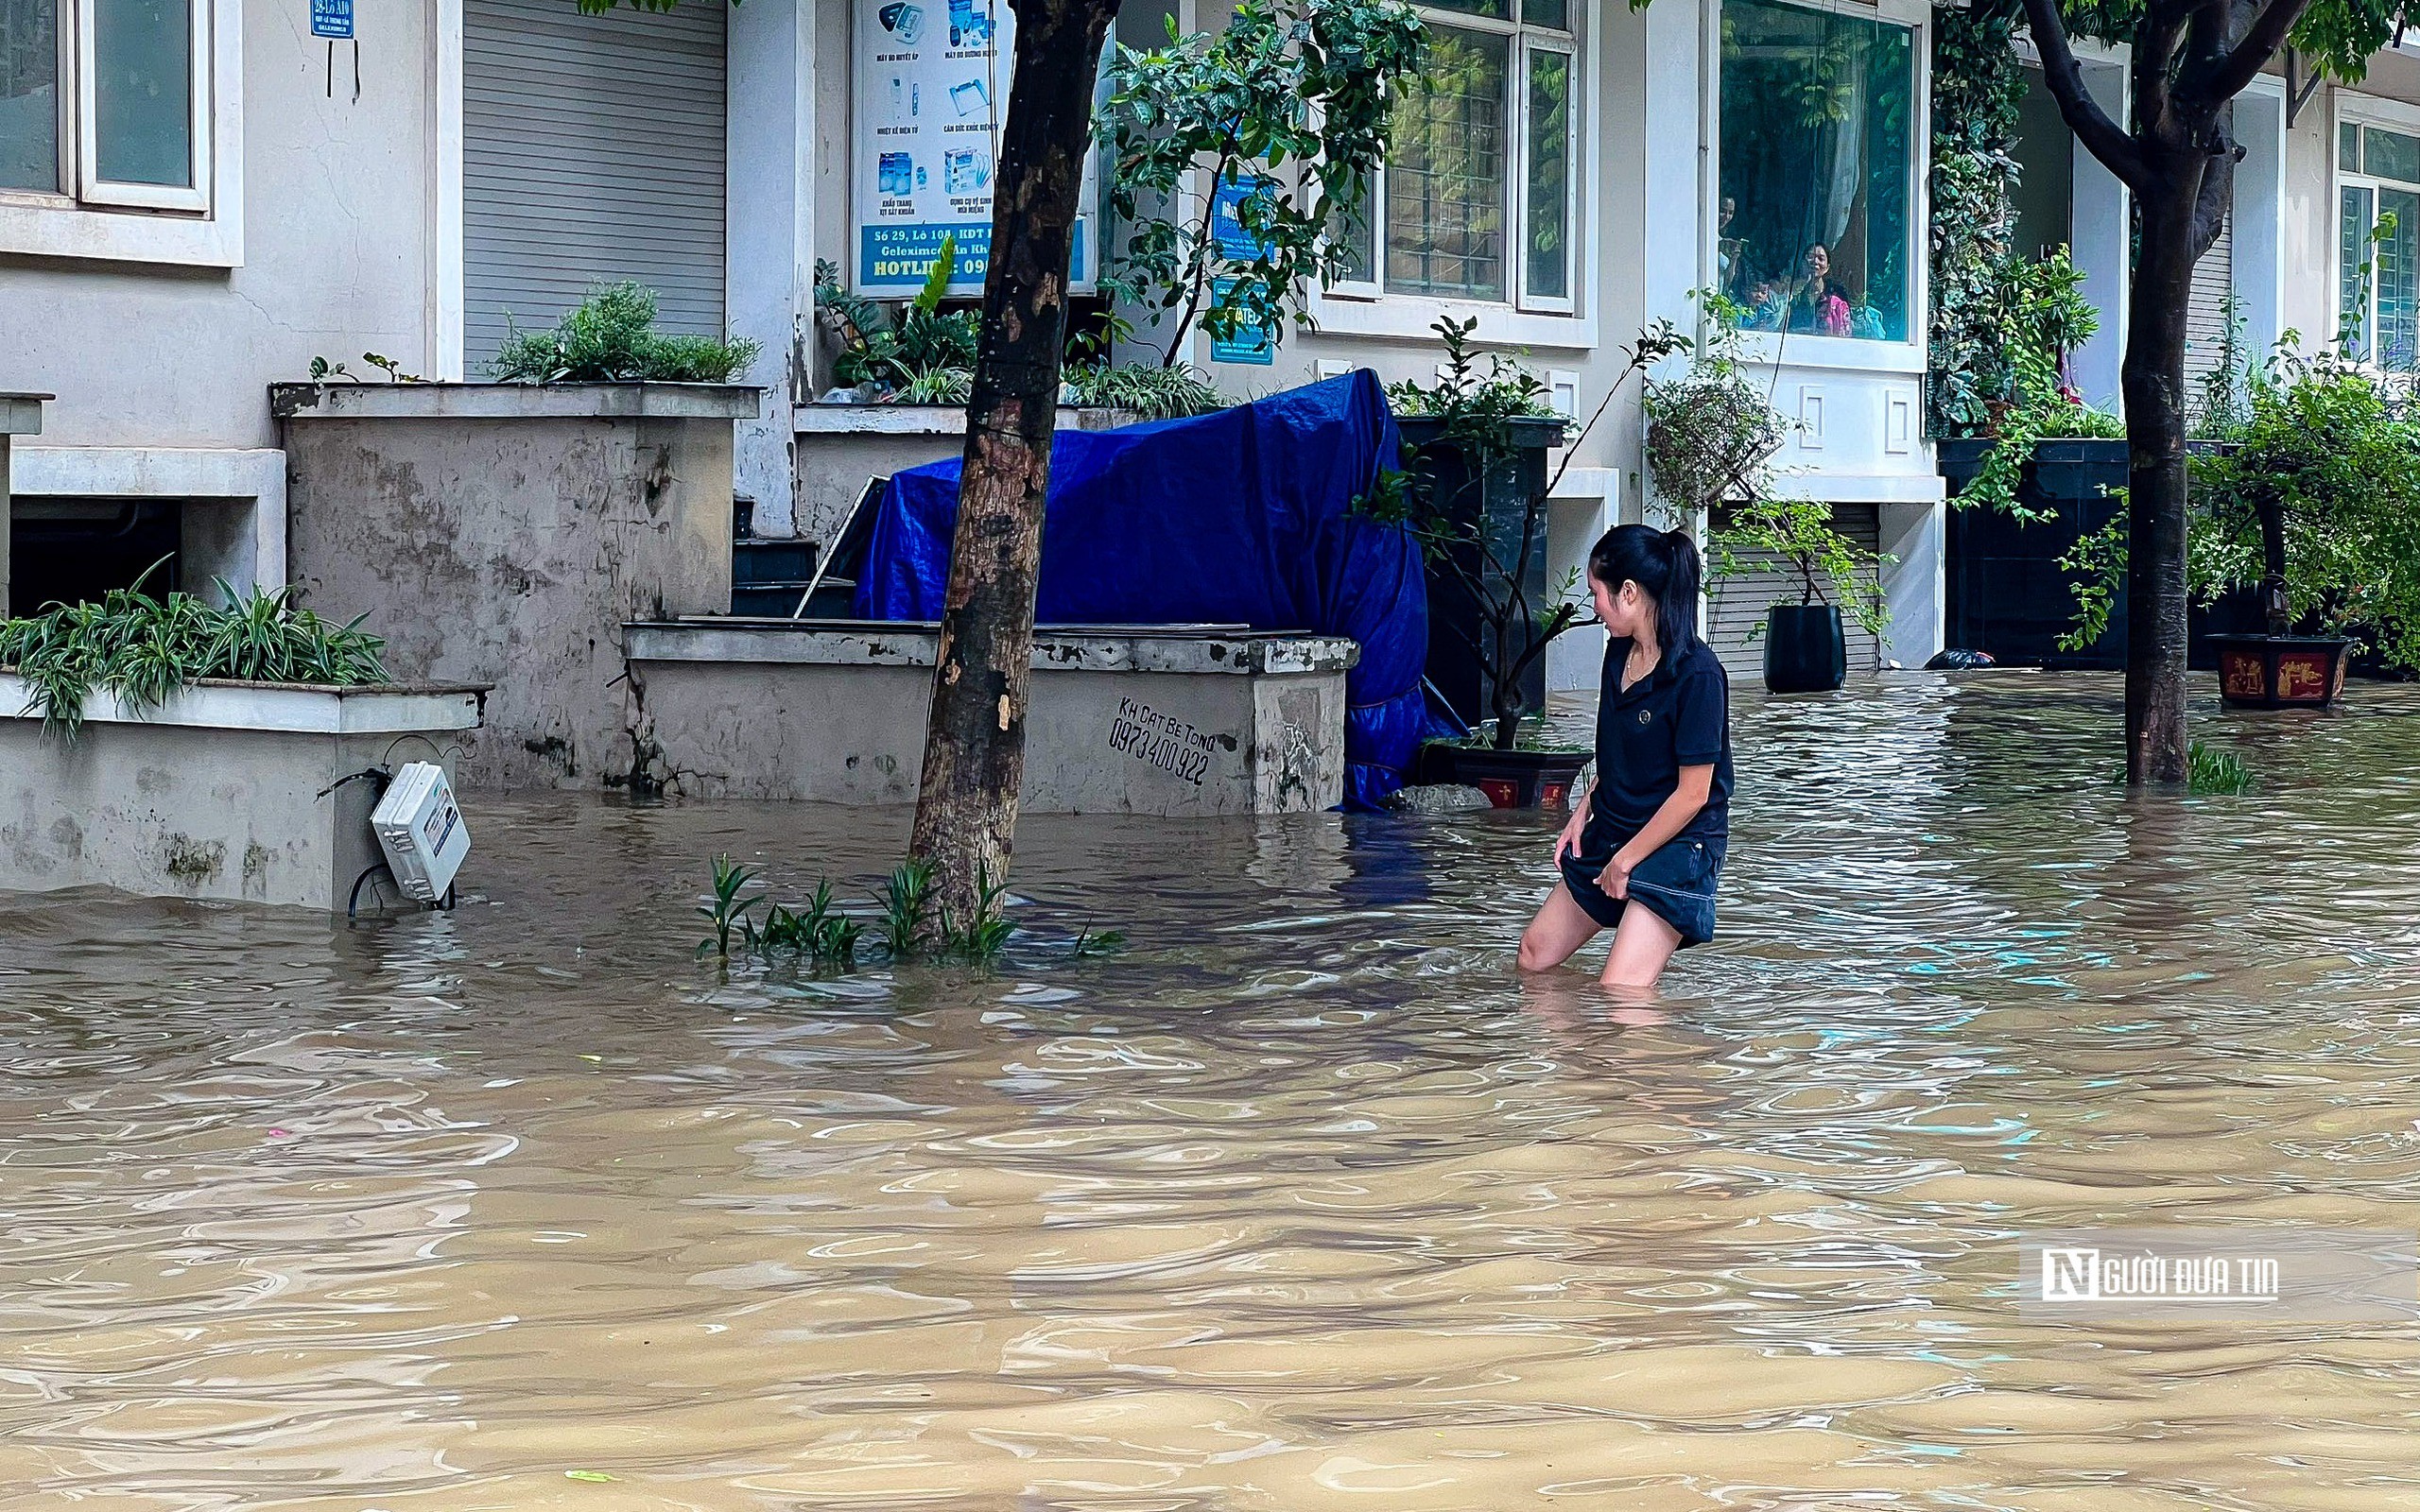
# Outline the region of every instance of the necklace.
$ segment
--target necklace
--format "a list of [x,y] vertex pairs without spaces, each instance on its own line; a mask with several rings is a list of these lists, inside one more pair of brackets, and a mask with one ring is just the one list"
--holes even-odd
[[[1660,659],[1660,648],[1649,649],[1634,643],[1626,659],[1621,688],[1624,692],[1652,671]],[[1645,663],[1641,664],[1641,650],[1648,650]]]

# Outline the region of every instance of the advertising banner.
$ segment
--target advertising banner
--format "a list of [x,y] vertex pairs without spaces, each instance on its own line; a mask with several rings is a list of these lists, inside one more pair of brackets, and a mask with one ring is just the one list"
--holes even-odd
[[[852,173],[855,231],[850,283],[856,292],[873,297],[912,296],[922,288],[945,238],[955,238],[951,295],[978,296],[987,271],[995,171],[1012,67],[1014,16],[1006,0],[856,0],[854,90],[856,102]],[[1075,232],[1074,282],[1080,290],[1093,283],[1092,155],[1088,153],[1083,205]]]

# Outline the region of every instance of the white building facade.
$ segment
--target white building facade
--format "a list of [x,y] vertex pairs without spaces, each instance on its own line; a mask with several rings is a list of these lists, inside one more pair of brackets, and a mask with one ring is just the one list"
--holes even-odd
[[[665,327],[758,338],[765,413],[742,426],[738,475],[762,534],[820,536],[836,523],[834,501],[798,495],[799,411],[816,386],[812,285],[819,260],[848,270],[865,250],[865,198],[886,170],[875,123],[926,108],[865,27],[968,28],[980,1],[767,0],[589,16],[555,0],[0,0],[0,388],[55,392],[39,442],[15,453],[20,514],[109,524],[149,504],[171,509],[188,579],[283,580],[284,463],[265,391],[325,358],[367,377],[366,352],[431,379],[475,378],[511,325],[546,325],[596,282],[632,278],[657,289]],[[1576,417],[1593,415],[1642,325],[1697,322],[1693,291],[1717,290],[1744,307],[1758,378],[1791,426],[1782,486],[1832,504],[1844,529],[1882,552],[1891,629],[1856,646],[1857,665],[1919,664],[1941,645],[1943,490],[1925,429],[1928,7],[1911,0],[1458,0],[1423,6],[1438,60],[1399,129],[1353,277],[1315,295],[1311,328],[1246,361],[1193,336],[1190,359],[1233,394],[1266,392],[1357,366],[1392,380],[1433,373],[1439,316],[1477,318],[1478,341],[1528,363]],[[2256,348],[2288,328],[2333,335],[2377,215],[2420,199],[2420,60],[2390,53],[2360,92],[2263,79],[2236,110],[2247,155],[2222,274]],[[2124,192],[2060,133],[2031,134],[2029,225],[2073,243],[2106,321],[2081,371],[2090,397],[2113,401],[2123,318]],[[1612,523],[1657,517],[1641,461],[1637,394],[1623,393],[1568,459],[1548,543],[1559,571]],[[2390,366],[2420,348],[2420,213],[2379,248],[2361,315]],[[1771,585],[1751,577],[1716,594],[1710,632],[1743,665]],[[1130,3],[1118,35],[1139,44],[1222,22],[1223,7],[1174,0],[1173,9]],[[1574,634],[1553,662],[1555,686],[1590,686],[1599,647]],[[978,165],[961,153],[926,188],[965,209]],[[2095,57],[2091,77],[2122,108],[2123,54]],[[977,96],[952,85],[929,108],[964,111]]]

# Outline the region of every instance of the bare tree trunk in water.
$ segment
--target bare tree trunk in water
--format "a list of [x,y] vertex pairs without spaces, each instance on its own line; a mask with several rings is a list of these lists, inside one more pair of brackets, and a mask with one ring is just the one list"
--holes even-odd
[[2163,194],[2140,196],[2140,239],[2121,374],[2129,443],[2128,611],[2124,724],[2129,783],[2183,782],[2187,774],[2187,544],[2188,483],[2184,393],[2184,358],[2190,281],[2197,256],[2191,223],[2201,176],[2198,163],[2186,165],[2192,181]]
[[975,920],[981,880],[1000,883],[1009,868],[1022,770],[1042,531],[1066,323],[1072,242],[1100,51],[1118,0],[1011,0],[1016,18],[1014,66],[997,174],[980,343],[968,411],[968,435],[911,853],[936,868],[940,900],[957,920]]

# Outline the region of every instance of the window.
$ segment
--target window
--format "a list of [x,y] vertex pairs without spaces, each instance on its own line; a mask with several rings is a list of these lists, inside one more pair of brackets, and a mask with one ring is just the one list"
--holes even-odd
[[1722,0],[1720,35],[1720,183],[1716,286],[1743,308],[1743,324],[1754,329],[1893,342],[1909,340],[1911,293],[1914,69],[1909,28],[1760,0]]
[[2348,353],[2391,371],[2411,372],[2420,368],[2420,136],[2346,121],[2340,126],[2339,157],[2340,262],[2339,274],[2341,335]]
[[1575,208],[1578,64],[1567,0],[1435,0],[1424,12],[1429,38],[1423,75],[1395,111],[1387,162],[1372,186],[1371,210],[1341,232],[1351,270],[1339,285],[1350,293],[1390,292],[1493,302],[1563,314],[1575,310]]
[[91,204],[197,212],[209,209],[208,0],[0,0],[0,194],[16,191],[66,198]]

